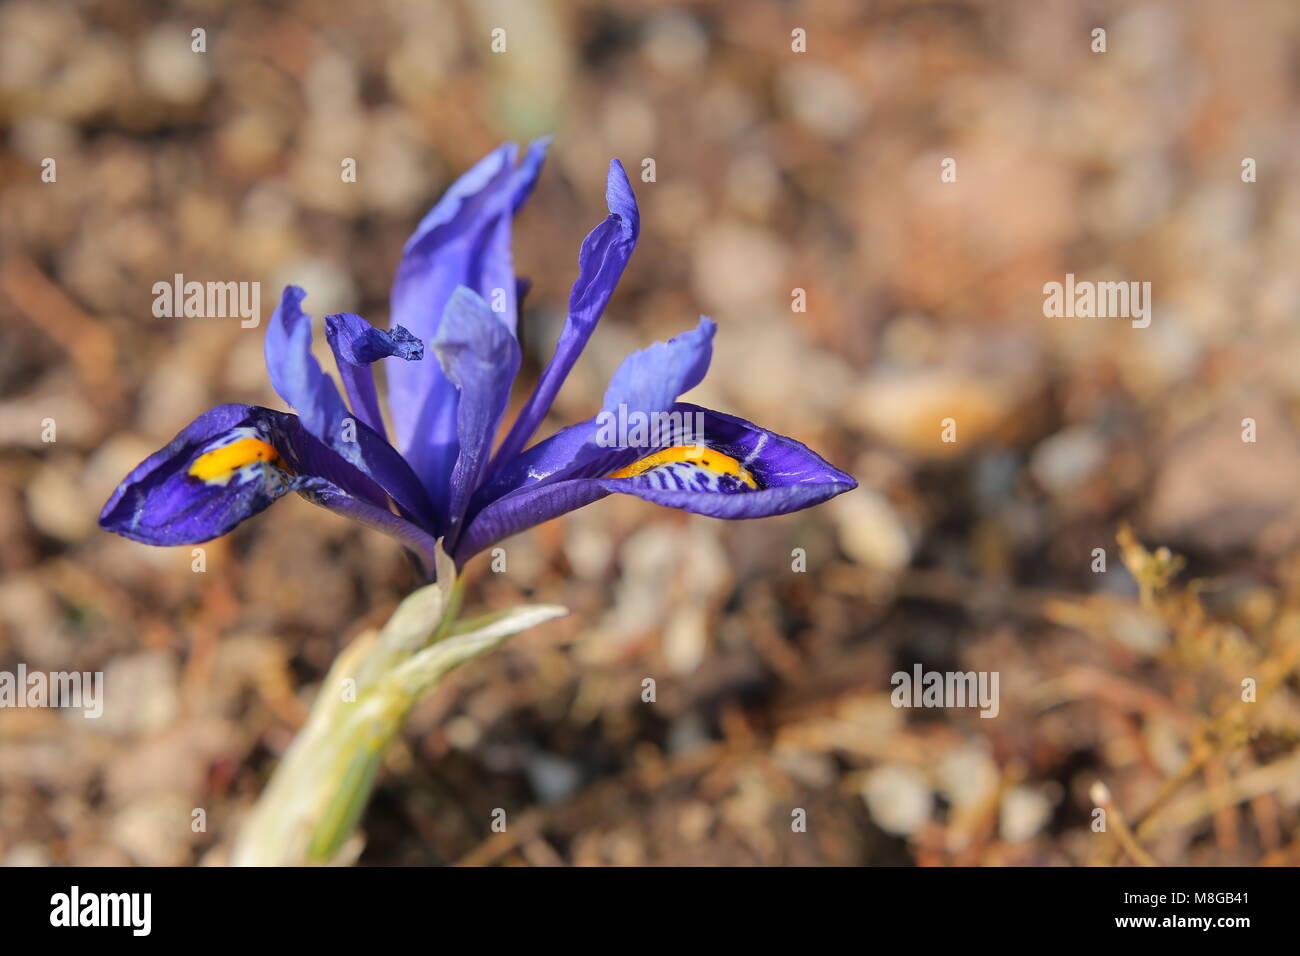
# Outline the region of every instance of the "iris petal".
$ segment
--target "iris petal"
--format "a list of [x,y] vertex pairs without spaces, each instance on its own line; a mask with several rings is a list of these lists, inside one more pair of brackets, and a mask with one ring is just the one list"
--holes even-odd
[[424,529],[385,509],[348,494],[328,480],[321,478],[305,478],[296,483],[295,490],[312,502],[392,537],[404,545],[420,559],[424,573],[431,577],[435,567],[435,538]]
[[[746,420],[679,402],[669,410],[703,423],[702,452],[698,463],[685,456],[667,456],[668,462],[631,477],[575,475],[591,469],[592,463],[563,472],[556,480],[535,482],[516,489],[483,507],[473,518],[453,553],[459,564],[506,537],[616,492],[629,494],[670,507],[725,519],[752,518],[783,514],[809,507],[856,487],[855,479],[835,468],[798,441],[764,429]],[[602,463],[621,462],[614,471],[648,455],[646,449],[621,449]],[[753,487],[732,469],[741,469],[753,479]],[[710,460],[710,452],[720,452],[725,459]],[[701,442],[701,436],[692,431],[691,442]],[[674,447],[675,436],[662,447]]]
[[450,299],[433,347],[444,372],[459,391],[457,412],[459,453],[451,479],[447,517],[447,534],[454,540],[471,496],[481,477],[520,362],[520,349],[517,341],[494,315],[486,302],[472,290],[462,286],[457,288]]
[[103,528],[144,543],[158,545],[196,544],[226,533],[246,518],[258,513],[290,490],[290,476],[281,468],[267,461],[251,461],[230,474],[203,479],[188,473],[200,456],[236,441],[253,438],[273,444],[268,410],[253,406],[232,404],[215,407],[198,417],[163,448],[148,457],[125,477],[101,511],[99,522]]
[[385,493],[377,484],[311,435],[296,416],[254,405],[221,405],[203,414],[126,476],[104,507],[99,519],[102,528],[154,546],[197,544],[228,533],[243,520],[261,512],[289,491],[297,491],[315,502],[393,536],[425,560],[432,561],[432,538],[427,531],[389,511]]
[[[649,414],[668,410],[680,395],[698,384],[708,370],[716,324],[703,316],[696,328],[629,355],[614,374],[604,399],[604,412],[610,415]],[[480,509],[492,501],[535,482],[601,475],[630,462],[627,455],[598,443],[600,416],[563,430],[508,460],[504,460],[475,497],[473,510]]]
[[507,461],[525,446],[545,417],[561,387],[586,345],[618,283],[636,244],[640,226],[639,213],[634,194],[621,163],[612,160],[607,179],[606,200],[610,215],[585,238],[579,253],[579,276],[571,291],[568,316],[552,357],[495,456],[497,462]]
[[348,423],[355,423],[332,378],[325,374],[311,350],[311,317],[303,312],[301,305],[306,293],[298,286],[287,286],[268,326],[264,347],[267,368],[273,386],[282,399],[298,413],[310,433],[357,467],[363,467],[360,449],[356,441],[344,440],[352,434]]
[[505,538],[592,503],[611,493],[600,485],[600,479],[586,478],[570,478],[552,482],[523,487],[491,503],[469,521],[452,554],[457,564],[462,565],[472,557]]
[[[548,141],[533,143],[519,167],[513,166],[518,148],[510,142],[491,153],[456,181],[425,217],[406,244],[391,294],[392,321],[403,325],[424,342],[434,338],[453,290],[461,284],[503,307],[497,317],[513,335],[515,329],[518,291],[510,252],[511,220],[531,192],[539,173]],[[436,502],[443,497],[458,453],[456,391],[436,363],[397,365],[388,370],[389,393],[396,443]]]
[[335,357],[349,401],[356,415],[382,437],[387,438],[373,375],[370,365],[382,358],[395,356],[411,362],[423,359],[424,344],[401,325],[396,325],[389,331],[377,329],[360,316],[352,313],[326,315],[326,336]]
[[680,395],[699,384],[707,372],[712,356],[712,342],[717,326],[709,317],[701,316],[697,327],[663,342],[658,342],[629,356],[614,373],[605,394],[603,409],[614,414],[623,406],[629,411],[649,413],[668,409]]
[[[743,419],[680,402],[672,410],[702,422],[704,452],[695,460],[674,461],[653,467],[634,477],[603,477],[598,482],[603,490],[631,494],[665,506],[726,519],[762,517],[783,514],[811,506],[857,487],[853,478],[832,466],[797,440],[771,432]],[[723,460],[708,461],[710,450],[720,452]]]
[[[269,324],[265,345],[266,360],[272,383],[278,394],[297,411],[303,428],[331,451],[382,487],[404,513],[427,527],[436,528],[437,518],[433,505],[410,465],[378,432],[365,423],[360,412],[354,417],[344,402],[332,378],[325,373],[311,351],[311,317],[300,308],[305,295],[301,288],[288,286]],[[382,494],[372,499],[383,506]]]

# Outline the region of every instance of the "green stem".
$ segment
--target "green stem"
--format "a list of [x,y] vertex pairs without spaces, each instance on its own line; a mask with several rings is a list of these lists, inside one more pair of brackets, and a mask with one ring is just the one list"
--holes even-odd
[[562,607],[535,605],[517,607],[465,621],[457,621],[463,588],[446,572],[443,584],[424,587],[405,599],[381,631],[362,634],[339,655],[323,683],[306,722],[290,746],[240,832],[231,860],[234,865],[291,865],[344,863],[355,857],[360,841],[351,839],[368,803],[383,757],[414,704],[433,689],[450,669],[496,646],[514,633],[566,612]]
[[241,833],[232,862],[238,865],[288,865],[334,863],[361,816],[370,795],[383,754],[400,729],[411,704],[409,696],[378,685],[362,691],[355,675],[378,657],[387,657],[373,633],[362,636],[339,657],[323,684],[308,719],[289,748]]

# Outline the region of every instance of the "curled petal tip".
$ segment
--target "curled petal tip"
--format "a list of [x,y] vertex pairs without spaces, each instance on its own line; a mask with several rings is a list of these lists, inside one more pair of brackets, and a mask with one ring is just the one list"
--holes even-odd
[[635,242],[639,234],[640,221],[639,210],[631,184],[619,159],[611,159],[607,178],[606,203],[610,213],[619,217],[622,223],[625,241]]

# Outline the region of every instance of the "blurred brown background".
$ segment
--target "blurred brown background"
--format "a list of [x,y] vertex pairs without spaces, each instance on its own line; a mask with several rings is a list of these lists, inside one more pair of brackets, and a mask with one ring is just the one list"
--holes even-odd
[[[601,2],[149,3],[10,0],[0,5],[0,203],[0,670],[105,670],[109,697],[102,720],[49,710],[0,710],[0,861],[12,864],[218,864],[341,645],[416,585],[397,545],[292,497],[209,548],[206,574],[192,573],[189,549],[151,549],[97,530],[97,511],[125,472],[211,404],[246,400],[281,407],[262,369],[264,325],[285,282],[304,285],[312,315],[354,309],[381,325],[402,241],[450,181],[501,140],[555,133],[551,159],[516,228],[516,268],[534,281],[523,321],[528,381],[551,353],[584,234],[602,218],[605,163],[622,158],[644,215],[640,245],[608,313],[557,404],[551,428],[590,415],[623,354],[714,315],[720,325],[711,375],[691,398],[799,438],[857,477],[863,487],[823,507],[784,518],[725,524],[615,497],[507,542],[508,573],[471,566],[470,606],[487,608],[529,599],[568,604],[573,613],[462,669],[418,709],[364,819],[364,863],[1028,863],[1300,863],[1300,504],[1300,269],[1300,6],[1289,0],[1092,3]],[[914,666],[1000,672],[1001,712],[894,709],[889,676]],[[1152,282],[1154,321],[1044,318],[1042,285],[1065,277]],[[260,280],[263,320],[153,318],[153,283]],[[1098,779],[1140,838],[1138,854],[1090,828]],[[1168,544],[1187,566],[1163,588],[1161,560],[1115,537],[1126,521],[1149,548]],[[938,441],[943,417],[958,421],[956,444]],[[358,182],[340,182],[342,158],[357,160]],[[510,814],[507,833],[489,831],[495,807]],[[643,678],[657,679],[657,703],[641,703]],[[493,28],[506,29],[507,53],[490,52]],[[57,183],[41,182],[43,158],[57,160]],[[957,182],[940,182],[943,158],[956,159]],[[793,288],[806,289],[807,312],[791,312]],[[1257,681],[1258,700],[1241,702],[1242,679]],[[1257,443],[1240,440],[1245,417],[1257,421]],[[791,571],[793,548],[806,549],[807,572]]]

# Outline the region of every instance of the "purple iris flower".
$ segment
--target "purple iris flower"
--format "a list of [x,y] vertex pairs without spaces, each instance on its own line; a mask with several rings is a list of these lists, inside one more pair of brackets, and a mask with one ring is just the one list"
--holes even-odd
[[[516,145],[504,144],[463,175],[424,218],[404,247],[391,295],[392,328],[380,331],[355,314],[328,315],[324,326],[343,384],[343,394],[311,353],[311,317],[302,311],[303,289],[287,287],[268,327],[264,351],[271,383],[297,415],[252,405],[226,404],[205,412],[125,477],[100,514],[101,527],[151,545],[196,544],[224,534],[290,491],[394,537],[419,557],[430,576],[437,538],[459,565],[508,536],[617,492],[719,518],[749,518],[786,513],[816,504],[857,486],[854,480],[799,443],[738,418],[677,401],[705,377],[716,325],[703,316],[696,328],[630,355],[614,373],[599,414],[528,446],[611,297],[638,238],[640,213],[622,164],[611,162],[605,191],[610,215],[583,240],[566,322],[552,358],[494,454],[493,447],[522,358],[516,330],[519,289],[510,253],[512,220],[537,181],[547,144],[540,140],[516,163]],[[371,364],[388,358],[388,399],[393,435],[385,427]]]

